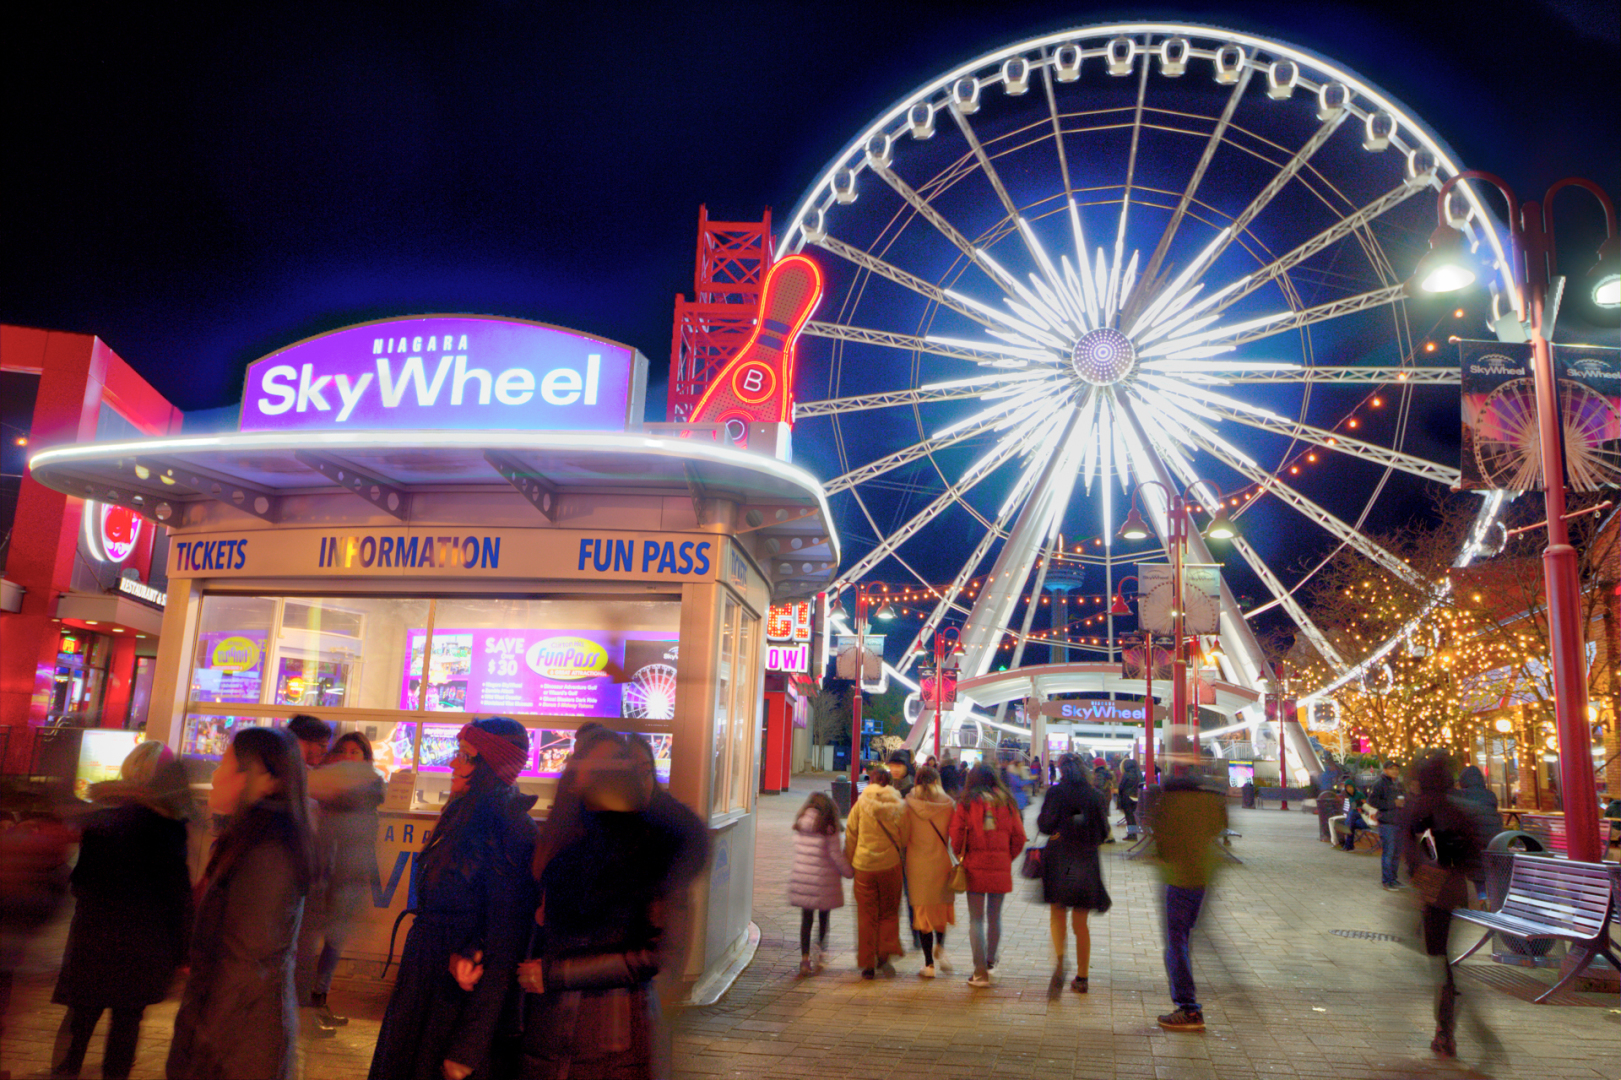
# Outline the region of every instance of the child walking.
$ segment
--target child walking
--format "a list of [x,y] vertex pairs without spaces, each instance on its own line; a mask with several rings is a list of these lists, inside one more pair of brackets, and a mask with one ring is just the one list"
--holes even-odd
[[[826,792],[815,792],[807,800],[793,825],[795,848],[788,889],[789,902],[802,909],[800,937],[802,957],[800,975],[811,975],[824,968],[830,911],[844,905],[843,878],[854,878],[855,870],[844,853],[838,809]],[[819,924],[814,956],[812,952],[811,933],[813,920]]]

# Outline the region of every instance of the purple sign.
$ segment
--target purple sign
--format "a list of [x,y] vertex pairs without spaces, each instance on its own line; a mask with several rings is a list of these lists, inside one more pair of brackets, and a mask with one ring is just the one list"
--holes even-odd
[[307,339],[254,362],[248,369],[239,426],[242,431],[351,428],[364,429],[620,430],[641,421],[647,359],[630,347],[540,324],[494,317],[441,315],[389,320],[357,325]]
[[[667,635],[545,629],[496,630],[436,629],[432,636],[425,704],[426,710],[484,713],[519,713],[557,716],[667,720],[673,718],[677,669],[677,643]],[[408,631],[408,673],[401,686],[400,708],[415,710],[427,633],[423,630]]]

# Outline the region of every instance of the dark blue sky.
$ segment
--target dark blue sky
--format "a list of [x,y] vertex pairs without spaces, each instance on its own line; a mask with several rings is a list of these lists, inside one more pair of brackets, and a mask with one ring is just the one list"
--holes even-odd
[[[940,2],[628,4],[595,3],[226,5],[199,15],[137,5],[39,4],[6,15],[1,321],[97,333],[187,411],[234,403],[248,361],[309,333],[384,315],[432,310],[487,311],[568,325],[638,345],[663,381],[674,293],[690,289],[696,214],[703,201],[717,218],[755,216],[767,205],[784,217],[823,164],[873,113],[950,65],[1029,34],[1123,17],[1185,19],[1277,36],[1335,58],[1395,95],[1432,126],[1469,165],[1499,172],[1528,194],[1571,172],[1621,192],[1621,57],[1615,0],[1375,5],[1226,3],[1205,7]],[[1572,226],[1591,229],[1590,211],[1571,199]]]

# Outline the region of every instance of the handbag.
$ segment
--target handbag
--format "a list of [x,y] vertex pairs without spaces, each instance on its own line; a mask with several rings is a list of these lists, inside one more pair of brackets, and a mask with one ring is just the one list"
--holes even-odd
[[1020,870],[1021,877],[1031,880],[1038,880],[1043,878],[1044,870],[1044,845],[1027,847],[1023,855]]
[[951,861],[952,868],[947,877],[947,885],[954,893],[962,893],[967,891],[968,885],[966,869],[953,852],[950,845],[931,820],[930,826],[940,838]]

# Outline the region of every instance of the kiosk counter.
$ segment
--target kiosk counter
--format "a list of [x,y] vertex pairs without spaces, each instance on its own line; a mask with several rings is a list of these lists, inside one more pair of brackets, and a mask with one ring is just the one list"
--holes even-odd
[[711,1000],[752,954],[751,920],[765,617],[770,603],[816,595],[832,579],[839,557],[823,491],[815,478],[769,452],[786,427],[761,425],[741,451],[718,428],[648,431],[367,430],[263,431],[85,444],[40,451],[31,461],[35,479],[66,494],[133,509],[170,528],[168,596],[147,731],[185,755],[216,759],[239,726],[278,724],[303,711],[369,737],[386,781],[370,917],[348,947],[352,959],[382,960],[398,915],[408,909],[412,865],[446,800],[457,729],[476,716],[510,715],[531,729],[531,756],[519,782],[545,815],[576,728],[589,719],[650,738],[668,789],[710,823],[713,855],[694,895],[694,939],[686,974],[695,1000]]

